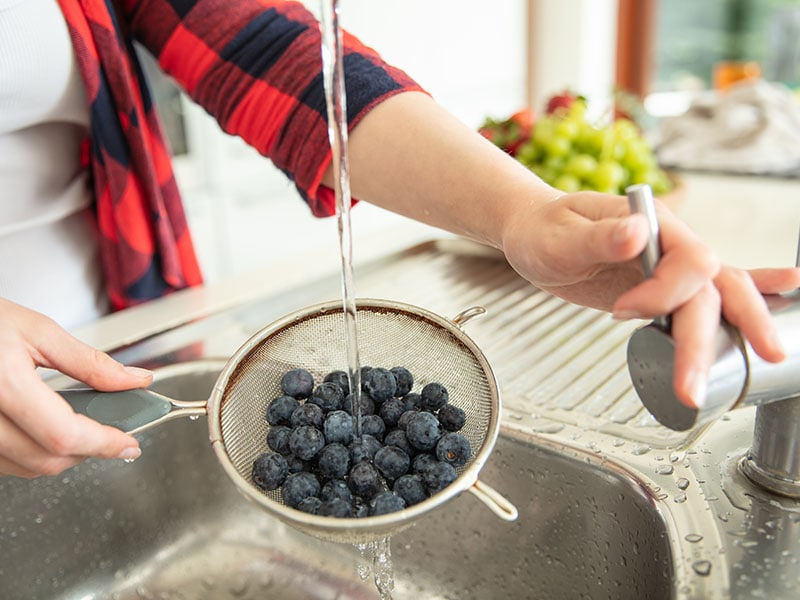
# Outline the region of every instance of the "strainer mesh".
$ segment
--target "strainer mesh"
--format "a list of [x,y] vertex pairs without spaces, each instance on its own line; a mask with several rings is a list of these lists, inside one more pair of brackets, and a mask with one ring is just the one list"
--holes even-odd
[[[266,334],[240,361],[229,377],[222,396],[220,411],[220,425],[225,452],[238,473],[256,491],[283,505],[280,491],[264,492],[250,482],[253,460],[261,453],[269,450],[266,441],[270,426],[264,415],[269,401],[281,394],[279,380],[288,369],[302,367],[311,372],[318,384],[332,370],[347,370],[343,314],[341,309],[327,310],[300,317]],[[466,411],[466,425],[460,432],[471,442],[473,462],[486,441],[496,398],[484,367],[472,351],[447,327],[415,312],[402,308],[358,305],[357,314],[360,365],[389,368],[403,365],[415,376],[413,391],[419,392],[426,383],[438,382],[447,387],[451,403]],[[472,461],[459,469],[459,475],[469,468]]]

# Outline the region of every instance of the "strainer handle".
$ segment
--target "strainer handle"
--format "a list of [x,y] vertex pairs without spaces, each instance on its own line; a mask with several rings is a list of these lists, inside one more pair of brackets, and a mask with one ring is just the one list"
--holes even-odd
[[[138,389],[110,392],[102,392],[92,389],[69,389],[56,392],[68,402],[75,412],[85,415],[100,423],[118,428],[128,433],[136,433],[174,416],[194,414],[205,414],[205,402],[180,402],[146,389]],[[172,410],[176,406],[180,410]]]
[[506,521],[515,521],[518,517],[519,513],[517,507],[493,488],[477,479],[471,488],[468,490],[482,502],[499,517]]

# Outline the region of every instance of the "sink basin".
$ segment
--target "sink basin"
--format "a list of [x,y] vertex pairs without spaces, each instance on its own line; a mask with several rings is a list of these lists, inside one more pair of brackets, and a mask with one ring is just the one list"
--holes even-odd
[[[134,463],[90,460],[56,477],[33,480],[0,479],[0,595],[4,600],[69,599],[159,600],[242,599],[371,599],[380,597],[372,577],[360,578],[365,562],[357,548],[318,541],[301,534],[264,513],[239,494],[220,468],[208,441],[205,420],[177,419],[140,435],[144,455]],[[481,477],[520,508],[517,522],[504,523],[470,494],[464,494],[391,539],[395,599],[580,598],[674,598],[674,570],[667,525],[646,488],[620,470],[603,468],[594,461],[562,454],[505,426]],[[195,400],[207,398],[223,362],[200,361],[158,370],[153,389],[177,399]]]

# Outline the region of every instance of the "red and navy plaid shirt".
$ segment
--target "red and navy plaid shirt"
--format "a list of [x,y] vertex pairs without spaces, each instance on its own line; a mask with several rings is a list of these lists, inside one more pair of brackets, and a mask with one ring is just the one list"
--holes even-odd
[[[303,5],[297,2],[254,0],[58,0],[66,18],[90,104],[91,133],[85,160],[90,171],[101,243],[104,273],[113,308],[120,309],[202,281],[171,165],[170,154],[133,47],[134,40],[146,47],[183,90],[216,118],[224,131],[241,137],[268,158],[291,179],[316,216],[329,216],[335,212],[333,191],[321,185],[321,178],[331,159],[321,64],[319,24]],[[345,33],[345,79],[349,127],[353,128],[372,107],[398,92],[422,89],[403,72],[386,64],[377,53]]]

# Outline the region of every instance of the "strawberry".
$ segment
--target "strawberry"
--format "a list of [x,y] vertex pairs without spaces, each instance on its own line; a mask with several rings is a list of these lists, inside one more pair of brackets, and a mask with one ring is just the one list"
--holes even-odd
[[509,117],[499,121],[488,117],[479,129],[480,133],[490,141],[505,151],[514,156],[521,145],[530,139],[534,121],[534,114],[530,109],[524,108],[514,113]]
[[550,97],[546,104],[545,113],[549,115],[561,110],[568,110],[576,100],[577,100],[581,97],[568,90],[565,90],[560,93],[554,95]]

